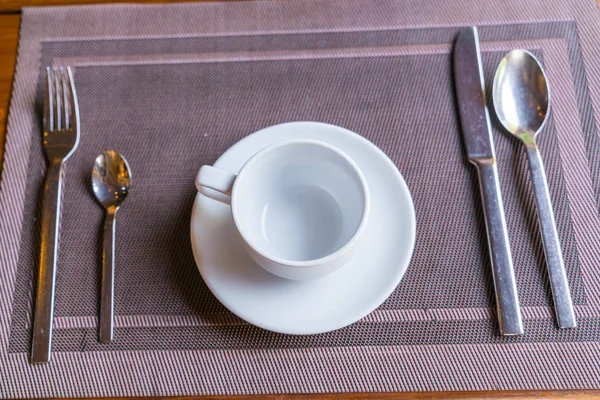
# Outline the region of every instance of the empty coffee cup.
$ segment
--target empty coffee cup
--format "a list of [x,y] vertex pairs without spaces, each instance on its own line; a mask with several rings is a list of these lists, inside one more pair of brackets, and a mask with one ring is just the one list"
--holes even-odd
[[[276,143],[265,148],[252,157],[242,168],[237,176],[211,166],[203,166],[197,175],[196,184],[199,191],[203,188],[208,188],[229,196],[234,223],[245,243],[248,253],[254,261],[266,270],[280,277],[297,280],[310,279],[328,274],[343,266],[355,253],[369,215],[369,194],[366,182],[360,170],[350,158],[338,149],[328,144],[313,140],[294,140]],[[224,196],[214,197],[222,202]]]

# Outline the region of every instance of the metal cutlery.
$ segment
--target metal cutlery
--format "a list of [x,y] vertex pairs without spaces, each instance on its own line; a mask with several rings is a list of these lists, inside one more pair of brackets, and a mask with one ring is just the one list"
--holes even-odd
[[544,249],[557,319],[560,328],[576,328],[576,321],[555,220],[542,159],[536,140],[546,121],[550,108],[550,90],[543,68],[537,59],[529,51],[516,49],[508,53],[499,64],[495,75],[493,87],[493,101],[497,116],[505,129],[521,140],[525,146],[529,162],[536,199]]
[[453,57],[455,87],[458,102],[461,125],[469,161],[477,168],[485,218],[491,261],[500,329],[502,335],[520,335],[524,333],[506,224],[498,176],[495,153],[488,110],[486,103],[484,82],[477,27],[467,27],[460,32],[455,43]]
[[113,340],[114,298],[115,241],[116,227],[116,214],[127,195],[131,184],[131,177],[130,168],[124,157],[114,150],[106,150],[95,159],[92,175],[92,187],[97,200],[106,210],[106,216],[104,226],[104,233],[101,302],[99,324],[99,342],[109,342]]
[[41,226],[41,245],[32,341],[31,362],[36,363],[44,363],[49,361],[51,354],[53,312],[60,217],[62,181],[62,171],[64,163],[73,153],[77,147],[79,139],[79,113],[72,72],[70,67],[51,68],[47,67],[47,81],[45,87],[43,142],[43,148],[48,161],[48,166],[43,191]]

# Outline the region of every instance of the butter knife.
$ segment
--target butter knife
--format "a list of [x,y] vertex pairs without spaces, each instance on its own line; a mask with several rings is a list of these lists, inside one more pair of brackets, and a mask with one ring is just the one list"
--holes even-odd
[[524,333],[506,224],[500,188],[490,121],[485,95],[485,90],[477,27],[469,27],[461,30],[455,42],[453,57],[455,87],[463,135],[469,160],[477,168],[486,226],[491,262],[500,330],[502,335],[520,335]]

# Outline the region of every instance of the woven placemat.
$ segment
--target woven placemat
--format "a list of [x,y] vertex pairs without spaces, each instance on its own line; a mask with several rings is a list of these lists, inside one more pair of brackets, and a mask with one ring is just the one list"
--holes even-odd
[[[600,104],[600,23],[594,1],[521,0],[424,2],[415,0],[299,0],[288,2],[257,2],[143,6],[123,5],[25,9],[8,128],[0,198],[0,397],[67,396],[113,396],[314,392],[600,388],[600,133],[598,108]],[[293,336],[271,333],[249,325],[228,312],[208,290],[196,268],[190,247],[189,222],[196,191],[193,182],[200,165],[213,163],[228,147],[247,135],[268,125],[297,120],[311,120],[336,124],[357,132],[378,145],[397,164],[413,195],[417,218],[417,245],[408,271],[395,292],[378,310],[347,328],[321,335]],[[521,338],[501,338],[498,332],[485,230],[475,169],[466,161],[454,96],[450,55],[455,35],[462,25],[479,26],[488,89],[498,62],[510,48],[527,48],[537,54],[546,67],[553,94],[553,111],[540,140],[579,326],[562,332],[556,328],[527,161],[521,144],[494,125],[501,184],[526,332]],[[34,281],[39,243],[39,195],[45,167],[41,143],[40,124],[45,66],[73,65],[81,115],[81,143],[66,167],[54,324],[53,358],[48,365],[29,365]],[[90,181],[92,161],[106,147],[125,153],[134,172],[134,187],[119,215],[116,284],[116,340],[109,346],[96,342],[103,212],[92,196]]]

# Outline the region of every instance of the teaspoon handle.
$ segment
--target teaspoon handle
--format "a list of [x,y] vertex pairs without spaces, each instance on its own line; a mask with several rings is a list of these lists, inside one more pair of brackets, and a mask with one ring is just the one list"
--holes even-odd
[[494,158],[473,161],[477,168],[479,176],[480,186],[489,247],[499,323],[501,334],[506,336],[515,335],[522,335],[524,332],[512,260],[502,199],[500,189],[497,167]]
[[537,146],[534,144],[526,147],[537,204],[539,220],[548,272],[558,324],[560,328],[571,328],[576,327],[576,320],[566,273],[552,205],[541,155]]
[[104,226],[103,253],[100,314],[99,323],[99,340],[104,343],[112,341],[113,337],[114,301],[114,268],[116,221],[116,214],[118,209],[115,205],[107,208],[106,216]]

